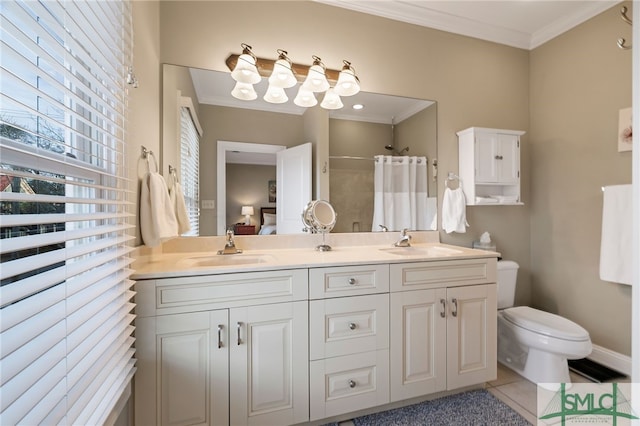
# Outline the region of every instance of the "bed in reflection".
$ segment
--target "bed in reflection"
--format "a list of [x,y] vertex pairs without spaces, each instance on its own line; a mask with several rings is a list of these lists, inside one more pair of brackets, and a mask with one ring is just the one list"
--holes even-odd
[[261,225],[258,234],[263,235],[276,234],[276,207],[262,207],[260,210],[260,220]]

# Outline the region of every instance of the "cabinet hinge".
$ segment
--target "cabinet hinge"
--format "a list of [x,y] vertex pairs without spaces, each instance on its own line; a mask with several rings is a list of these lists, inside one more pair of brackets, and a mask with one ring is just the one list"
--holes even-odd
[[520,178],[520,173],[519,170],[517,173],[517,177]]
[[520,146],[520,142],[518,139],[517,144],[517,148],[521,147]]

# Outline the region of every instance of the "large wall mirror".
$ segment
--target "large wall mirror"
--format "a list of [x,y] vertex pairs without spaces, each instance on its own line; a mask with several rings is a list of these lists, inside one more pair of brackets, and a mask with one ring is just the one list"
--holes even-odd
[[[382,230],[381,224],[374,224],[374,157],[379,155],[426,157],[427,173],[424,208],[427,219],[416,230],[436,230],[437,188],[435,161],[437,157],[437,104],[433,101],[360,92],[355,96],[343,98],[344,108],[337,110],[325,110],[318,106],[306,109],[294,105],[295,88],[289,89],[289,102],[282,104],[270,104],[261,100],[266,88],[266,78],[255,86],[259,98],[251,102],[234,99],[230,93],[235,83],[228,73],[164,64],[163,69],[163,137],[161,161],[163,174],[167,174],[168,166],[179,167],[182,156],[190,154],[180,149],[180,105],[193,104],[189,112],[195,113],[202,128],[199,153],[200,175],[199,196],[201,201],[200,218],[200,235],[221,235],[225,229],[244,222],[243,207],[252,206],[254,213],[249,219],[257,234],[273,214],[284,214],[275,210],[278,195],[276,153],[311,142],[313,159],[309,174],[312,184],[312,199],[328,199],[338,214],[333,232],[362,232]],[[299,210],[290,214],[299,217],[302,212],[304,205]],[[352,108],[355,104],[364,105],[359,111]],[[304,225],[300,219],[300,231]]]

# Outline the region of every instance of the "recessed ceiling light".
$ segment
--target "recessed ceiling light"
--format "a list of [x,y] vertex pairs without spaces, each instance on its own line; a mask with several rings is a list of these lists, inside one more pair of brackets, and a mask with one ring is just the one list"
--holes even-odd
[[364,108],[364,105],[362,104],[354,104],[352,108],[355,110],[360,110]]

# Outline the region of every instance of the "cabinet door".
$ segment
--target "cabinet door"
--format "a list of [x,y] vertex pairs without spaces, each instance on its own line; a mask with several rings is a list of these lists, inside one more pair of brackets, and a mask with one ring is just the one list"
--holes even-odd
[[446,389],[446,289],[438,289],[410,291],[391,294],[390,316],[391,320],[390,361],[390,396],[392,402],[440,391]]
[[308,306],[307,301],[237,308],[230,309],[231,338],[230,359],[230,417],[232,425],[282,425],[306,422],[309,418],[308,382]]
[[505,184],[514,184],[519,182],[519,137],[516,135],[498,134],[496,156],[497,154],[496,167],[498,175],[498,182]]
[[499,175],[497,157],[499,156],[498,149],[498,135],[494,133],[490,134],[478,134],[475,139],[475,177],[477,183],[495,183],[499,181]]
[[135,424],[146,425],[229,425],[228,392],[229,386],[227,325],[228,321],[228,310],[215,311],[142,318],[136,319],[136,354],[138,369],[135,379]]
[[447,289],[447,295],[449,306],[449,313],[447,319],[447,389],[450,390],[495,379],[497,372],[497,307],[496,284],[487,284],[472,286],[456,287]]

